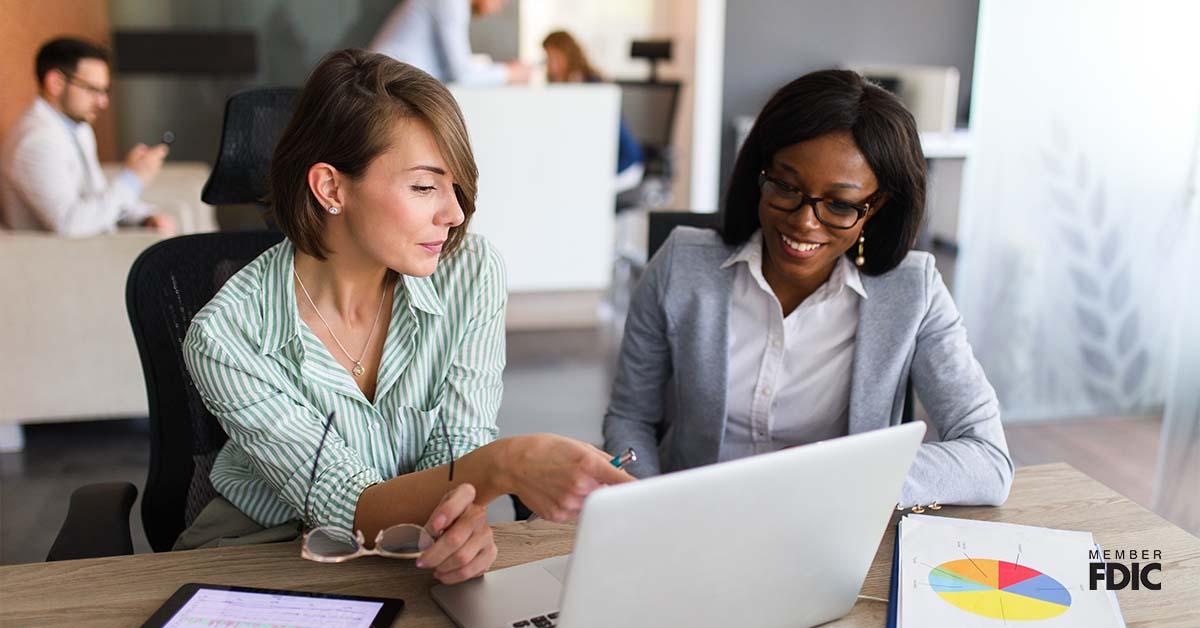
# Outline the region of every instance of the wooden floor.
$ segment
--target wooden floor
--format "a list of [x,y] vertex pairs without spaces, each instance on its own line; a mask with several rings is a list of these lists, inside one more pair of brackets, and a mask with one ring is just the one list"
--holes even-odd
[[1152,509],[1153,489],[1162,425],[1161,417],[1092,417],[1073,421],[1034,424],[1026,423],[1005,426],[1005,431],[1011,453],[1017,466],[1022,466],[1056,462],[1066,462],[1148,509]]

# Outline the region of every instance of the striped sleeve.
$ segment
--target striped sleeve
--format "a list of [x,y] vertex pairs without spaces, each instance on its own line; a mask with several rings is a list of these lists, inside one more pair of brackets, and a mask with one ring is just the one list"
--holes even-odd
[[[193,322],[185,340],[184,351],[185,362],[206,406],[216,417],[234,445],[241,450],[257,474],[273,488],[275,494],[253,493],[225,496],[249,516],[270,511],[272,504],[251,502],[255,500],[283,501],[302,518],[313,470],[313,461],[322,437],[325,418],[309,406],[296,402],[263,376],[280,367],[268,361],[235,329],[221,329],[216,332],[226,342],[220,343],[206,330],[207,325],[221,325],[221,318],[212,317]],[[365,488],[384,479],[377,470],[364,464],[339,435],[337,429],[330,429],[321,450],[316,478],[312,483],[307,521],[314,525],[330,525],[352,530],[358,497]],[[274,522],[258,521],[264,526]]]
[[448,369],[445,385],[445,394],[438,426],[432,431],[417,465],[417,470],[435,467],[449,462],[449,454],[441,426],[446,426],[456,458],[495,440],[499,434],[496,420],[503,392],[502,375],[506,360],[505,319],[507,303],[507,285],[504,265],[496,249],[481,239],[474,239],[470,248],[461,252],[474,254],[462,262],[475,267],[461,274],[470,278],[469,283],[457,292],[461,297],[446,302],[448,318],[463,324],[463,331]]

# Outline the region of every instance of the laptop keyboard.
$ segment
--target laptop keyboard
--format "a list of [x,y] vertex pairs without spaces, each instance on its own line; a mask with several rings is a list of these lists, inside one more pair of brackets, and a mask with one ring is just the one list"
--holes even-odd
[[545,615],[540,615],[524,620],[517,621],[512,623],[512,628],[554,628],[557,624],[558,612],[553,612]]

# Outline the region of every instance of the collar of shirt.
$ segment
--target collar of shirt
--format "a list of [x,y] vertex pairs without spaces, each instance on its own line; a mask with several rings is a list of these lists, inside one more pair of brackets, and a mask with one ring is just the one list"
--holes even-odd
[[[292,274],[294,266],[294,246],[285,239],[284,246],[277,249],[278,254],[266,267],[266,276],[263,281],[262,310],[265,319],[262,328],[261,350],[264,355],[272,353],[299,337],[300,327],[295,287]],[[407,304],[429,314],[439,316],[444,314],[442,301],[430,278],[406,276],[401,275],[400,284],[403,288]],[[393,298],[392,320],[403,299]]]
[[[859,270],[844,255],[839,257],[829,278],[812,296],[805,300],[805,304],[815,304],[823,302],[839,294],[844,289],[848,287],[864,299],[868,298]],[[762,268],[763,254],[763,243],[761,230],[756,230],[747,241],[721,264],[722,269],[727,268],[739,263],[745,263],[750,274],[756,284],[764,291],[774,296],[774,293],[765,279]]]
[[72,119],[64,113],[55,108],[47,101],[43,97],[39,96],[35,101],[37,106],[43,109],[61,121],[70,134],[74,138],[79,126],[86,123],[82,122],[78,122]]

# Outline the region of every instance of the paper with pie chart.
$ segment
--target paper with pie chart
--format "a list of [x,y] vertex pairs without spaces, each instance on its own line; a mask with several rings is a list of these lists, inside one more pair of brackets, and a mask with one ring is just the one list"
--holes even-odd
[[1060,626],[1121,627],[1125,625],[1113,592],[1088,589],[1088,550],[1096,547],[1091,533],[910,514],[901,522],[899,607],[898,626],[952,626],[957,627],[1030,626],[1036,628],[1051,628]]

